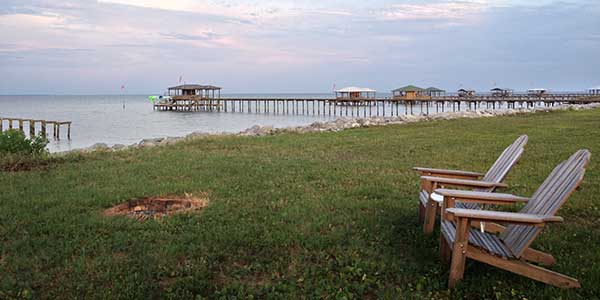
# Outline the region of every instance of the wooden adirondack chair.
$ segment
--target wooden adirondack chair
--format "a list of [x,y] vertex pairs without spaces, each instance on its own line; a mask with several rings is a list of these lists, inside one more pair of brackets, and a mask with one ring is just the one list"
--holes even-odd
[[[419,195],[419,221],[424,223],[424,232],[428,234],[432,233],[434,229],[436,216],[441,204],[441,197],[436,198],[432,198],[432,193],[436,188],[450,187],[467,188],[475,191],[492,192],[499,188],[508,187],[502,182],[505,178],[510,170],[519,160],[524,152],[524,148],[528,141],[528,135],[523,135],[518,138],[508,147],[502,153],[486,174],[473,172],[425,168],[417,167],[413,169],[421,174],[421,191]],[[477,203],[466,203],[457,205],[461,208],[477,209],[481,206]]]
[[[530,199],[504,194],[439,189],[435,191],[443,196],[446,203],[451,204],[460,201],[467,201],[485,203],[506,203],[528,201],[520,213],[502,212],[456,208],[447,208],[441,224],[440,253],[443,260],[452,260],[449,278],[449,287],[453,288],[457,282],[463,278],[466,259],[472,259],[536,280],[562,288],[580,288],[580,283],[575,279],[529,263],[534,262],[544,265],[552,265],[555,261],[552,255],[529,248],[546,224],[564,221],[556,213],[559,209],[581,183],[591,156],[589,150],[579,150],[567,160],[558,165]],[[471,226],[471,221],[486,222],[498,222],[509,225],[499,234],[481,231]]]

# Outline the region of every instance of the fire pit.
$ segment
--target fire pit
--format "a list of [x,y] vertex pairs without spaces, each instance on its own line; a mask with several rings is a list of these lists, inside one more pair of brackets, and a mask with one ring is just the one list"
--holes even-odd
[[131,200],[105,210],[104,213],[105,216],[126,216],[140,221],[144,221],[148,219],[154,219],[172,215],[178,213],[202,209],[208,206],[208,197],[194,197],[190,195],[184,197],[177,196],[159,197]]

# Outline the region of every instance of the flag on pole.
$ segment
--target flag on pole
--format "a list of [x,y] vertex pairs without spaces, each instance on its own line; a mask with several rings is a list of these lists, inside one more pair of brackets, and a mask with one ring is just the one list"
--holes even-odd
[[182,74],[179,78],[179,84],[181,84],[183,78]]
[[[122,96],[124,94],[125,86],[123,83],[121,86],[121,92]],[[123,98],[123,104],[122,106],[124,110],[125,108],[125,98]]]

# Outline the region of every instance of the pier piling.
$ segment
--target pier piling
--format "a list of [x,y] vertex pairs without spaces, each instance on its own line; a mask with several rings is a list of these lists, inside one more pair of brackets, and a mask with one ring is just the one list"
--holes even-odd
[[[600,102],[600,99],[590,99],[580,94],[563,94],[536,96],[523,94],[503,97],[489,96],[471,96],[467,97],[455,96],[435,96],[425,99],[369,98],[361,99],[315,98],[217,98],[187,97],[155,103],[154,109],[160,111],[193,111],[233,113],[231,112],[295,115],[362,117],[381,116],[385,117],[394,116],[399,116],[403,107],[405,115],[440,113],[445,112],[447,108],[454,112],[466,110],[468,111],[484,109],[514,109],[518,107],[549,107],[565,103],[585,103]],[[14,126],[10,121],[8,127]]]
[[52,123],[53,129],[53,138],[60,141],[60,132],[61,126],[66,125],[67,127],[67,139],[70,140],[71,138],[71,123],[73,122],[67,121],[63,122],[31,119],[19,118],[12,118],[0,117],[0,132],[4,131],[4,121],[7,121],[8,125],[8,130],[14,130],[14,122],[17,122],[18,130],[23,133],[26,134],[25,128],[27,125],[29,137],[31,138],[36,136],[36,123],[40,123],[40,134],[45,137],[47,137],[47,125]]
[[35,120],[29,120],[29,134],[31,137],[35,136]]

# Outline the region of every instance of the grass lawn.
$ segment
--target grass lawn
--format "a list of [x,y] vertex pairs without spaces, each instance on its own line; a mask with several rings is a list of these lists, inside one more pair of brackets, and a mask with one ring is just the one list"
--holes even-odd
[[[317,298],[348,299],[408,298],[413,299],[590,299],[600,296],[600,164],[594,155],[600,155],[600,110],[544,113],[519,116],[430,122],[316,134],[286,134],[264,137],[214,137],[164,147],[114,153],[96,153],[74,158],[44,170],[0,174],[0,299],[26,298],[57,299],[313,299]],[[446,290],[448,272],[438,260],[438,228],[433,236],[424,236],[416,215],[419,180],[412,166],[443,167],[485,172],[502,150],[521,134],[529,134],[530,140],[520,164],[508,175],[509,192],[529,197],[556,165],[580,148],[589,148],[593,155],[584,183],[559,212],[566,222],[548,226],[533,244],[535,248],[552,253],[558,261],[551,269],[579,279],[584,287],[578,290],[561,290],[469,260],[463,283],[453,292]],[[201,212],[182,214],[160,220],[140,222],[124,217],[105,217],[102,210],[131,199],[161,195],[178,195],[207,193],[211,204]]]

